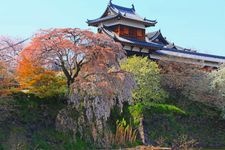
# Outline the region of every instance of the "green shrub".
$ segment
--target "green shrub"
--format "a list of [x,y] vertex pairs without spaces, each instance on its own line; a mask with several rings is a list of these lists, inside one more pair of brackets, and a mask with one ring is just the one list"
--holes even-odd
[[132,116],[134,125],[138,125],[141,117],[144,115],[159,114],[165,114],[170,115],[177,114],[182,115],[187,114],[184,111],[177,107],[172,105],[165,104],[149,103],[137,103],[137,104],[130,106],[129,107],[129,111]]
[[0,150],[4,150],[2,143],[1,145],[0,143]]
[[121,64],[121,68],[124,70],[133,74],[137,85],[133,92],[133,98],[135,102],[151,102],[162,103],[167,98],[167,94],[162,88],[160,84],[160,70],[157,64],[146,57],[140,57],[134,56],[129,58]]

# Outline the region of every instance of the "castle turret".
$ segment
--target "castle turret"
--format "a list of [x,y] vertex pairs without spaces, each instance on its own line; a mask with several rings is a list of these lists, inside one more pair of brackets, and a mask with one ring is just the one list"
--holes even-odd
[[225,57],[201,53],[196,52],[196,50],[189,49],[178,46],[172,42],[169,42],[162,34],[160,30],[155,32],[146,33],[146,28],[154,26],[157,24],[156,20],[150,20],[142,17],[137,14],[134,5],[129,8],[121,6],[116,5],[112,3],[112,0],[110,0],[109,4],[101,17],[97,19],[87,21],[88,25],[91,26],[97,27],[98,32],[102,32],[106,34],[115,40],[115,41],[120,42],[124,49],[127,53],[127,55],[138,55],[147,56],[151,59],[156,60],[161,60],[174,61],[179,62],[204,66],[217,68],[220,64],[225,63]]
[[105,11],[101,17],[97,19],[87,21],[88,25],[91,26],[98,27],[98,28],[101,33],[101,27],[103,27],[103,26],[109,30],[114,32],[118,35],[122,37],[131,38],[144,41],[145,39],[145,28],[147,27],[154,26],[157,22],[154,20],[150,20],[141,17],[136,13],[134,5],[133,4],[131,8],[128,8],[120,6],[114,4],[110,1]]

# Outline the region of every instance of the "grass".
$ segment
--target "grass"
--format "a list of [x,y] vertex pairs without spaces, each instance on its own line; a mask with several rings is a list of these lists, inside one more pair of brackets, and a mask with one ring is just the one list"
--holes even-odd
[[[197,140],[200,146],[204,147],[215,146],[225,146],[225,128],[223,125],[225,122],[219,118],[219,111],[213,107],[208,106],[201,103],[188,101],[180,105],[178,102],[177,106],[179,106],[180,110],[173,107],[162,106],[158,105],[151,107],[151,111],[147,109],[144,113],[145,115],[145,125],[147,129],[150,139],[155,139],[151,142],[155,143],[158,139],[163,138],[165,142],[165,146],[171,146],[174,140],[183,135],[187,135],[192,139]],[[170,113],[166,111],[171,111]]]
[[141,103],[131,106],[126,106],[122,114],[119,114],[118,111],[113,110],[113,117],[109,118],[112,120],[115,118],[125,118],[126,121],[136,127],[139,125],[140,118],[144,116],[144,123],[146,132],[150,140],[151,144],[156,145],[160,141],[164,141],[164,145],[161,146],[171,147],[174,140],[183,135],[187,135],[191,140],[193,139],[198,141],[200,146],[204,147],[217,146],[225,146],[225,132],[224,121],[219,118],[220,112],[216,109],[207,105],[197,102],[187,101],[183,101],[175,103],[170,103],[173,105],[165,104],[149,103],[145,104]]
[[[19,149],[42,149],[47,150],[58,149],[62,150],[75,149],[95,149],[90,143],[86,143],[78,137],[74,137],[71,133],[61,133],[55,130],[55,119],[59,111],[66,106],[65,102],[56,98],[38,98],[31,94],[27,95],[28,94],[17,93],[12,96],[0,100],[0,150],[12,149],[16,147]],[[175,103],[172,105],[165,104],[147,103],[148,104],[139,103],[133,106],[128,106],[124,108],[123,114],[119,114],[120,110],[113,111],[109,124],[118,120],[125,119],[129,125],[133,125],[132,122],[137,125],[140,117],[145,116],[145,125],[149,138],[154,145],[157,140],[163,139],[165,141],[163,146],[171,146],[174,139],[184,134],[189,136],[189,137],[197,140],[202,144],[207,147],[214,144],[221,145],[225,145],[225,132],[224,121],[218,119],[220,113],[214,108],[195,102],[186,102],[182,101],[182,103]],[[116,131],[116,124],[113,129]]]
[[173,105],[165,104],[147,103],[145,107],[146,111],[150,112],[149,111],[153,113],[168,114],[181,114],[179,115],[186,114],[184,113],[186,112],[181,109]]
[[78,137],[74,137],[71,133],[61,133],[55,130],[55,119],[59,111],[66,106],[65,101],[61,100],[54,97],[43,98],[39,98],[31,94],[17,93],[10,97],[0,99],[0,111],[2,112],[0,115],[0,150],[16,149],[20,150],[33,149],[53,150],[58,149],[62,150],[75,149],[89,149],[93,145],[86,143]]
[[42,131],[40,131],[35,133],[32,138],[33,139],[32,146],[30,147],[35,147],[39,149],[52,150],[57,149],[64,150],[75,149],[84,150],[89,148],[88,144],[79,138],[73,136],[72,134],[68,133],[61,133],[56,131],[52,129],[46,129]]

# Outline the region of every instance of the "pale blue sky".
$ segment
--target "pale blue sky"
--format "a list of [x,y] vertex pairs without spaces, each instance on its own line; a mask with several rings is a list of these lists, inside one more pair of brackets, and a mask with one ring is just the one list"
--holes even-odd
[[[184,47],[197,49],[200,52],[208,53],[225,56],[225,0],[113,0],[114,3],[124,6],[131,6],[132,2],[134,5],[138,14],[149,19],[157,19],[158,23],[155,27],[148,29],[148,31],[154,31],[160,29],[167,39],[179,45]],[[30,36],[40,29],[60,27],[76,27],[84,29],[90,28],[85,22],[88,19],[94,19],[102,15],[108,3],[108,0],[0,0],[0,35],[7,35],[25,38],[24,37]],[[96,31],[93,27],[91,30]]]

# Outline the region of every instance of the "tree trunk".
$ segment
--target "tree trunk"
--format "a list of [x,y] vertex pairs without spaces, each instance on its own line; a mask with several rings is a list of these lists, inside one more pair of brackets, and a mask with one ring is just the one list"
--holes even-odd
[[143,119],[144,121],[143,117],[141,118],[140,119],[140,124],[138,128],[138,130],[141,140],[144,145],[147,145],[146,139],[144,131]]

